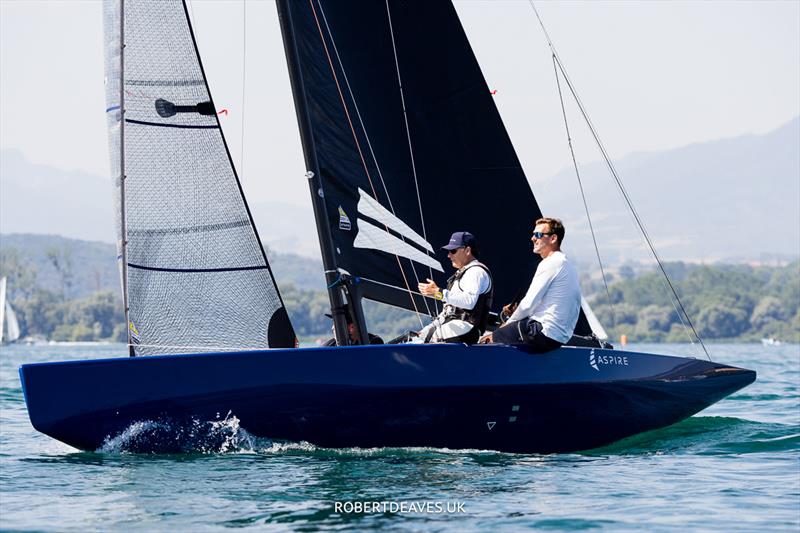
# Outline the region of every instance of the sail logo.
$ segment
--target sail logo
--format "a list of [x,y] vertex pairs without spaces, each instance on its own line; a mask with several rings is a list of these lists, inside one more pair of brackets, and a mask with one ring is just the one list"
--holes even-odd
[[[433,255],[434,251],[432,246],[428,241],[359,187],[360,198],[357,206],[358,212],[362,216],[357,219],[358,232],[353,243],[354,248],[362,248],[375,250],[406,258],[429,267],[440,272],[444,272],[442,265]],[[367,217],[381,224],[382,228],[363,217]],[[399,234],[400,238],[389,232],[389,229]]]
[[341,206],[338,207],[339,219],[339,229],[347,231],[351,230],[351,222],[349,218]]
[[135,344],[137,345],[141,343],[141,341],[139,338],[139,332],[133,321],[129,321],[129,334],[131,344]]
[[591,349],[589,356],[589,365],[597,371],[599,371],[599,365],[606,365],[629,366],[628,356],[604,354],[605,355],[598,355],[595,353],[595,349]]

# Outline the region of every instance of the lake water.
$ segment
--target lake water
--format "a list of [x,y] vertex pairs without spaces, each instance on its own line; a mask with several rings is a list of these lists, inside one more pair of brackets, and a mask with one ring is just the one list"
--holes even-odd
[[[62,360],[125,354],[124,346],[13,346],[0,348],[0,530],[111,531],[219,531],[236,529],[315,530],[333,529],[444,530],[590,529],[664,531],[798,531],[800,527],[800,346],[710,345],[713,360],[757,370],[756,383],[680,424],[631,438],[606,448],[581,453],[545,456],[434,449],[320,449],[307,444],[278,445],[251,437],[233,423],[215,428],[217,438],[199,440],[193,453],[170,455],[128,453],[124,437],[93,453],[80,452],[36,432],[29,423],[17,372],[23,362]],[[695,355],[696,351],[687,345],[636,345],[636,351]],[[349,512],[368,502],[369,512]]]

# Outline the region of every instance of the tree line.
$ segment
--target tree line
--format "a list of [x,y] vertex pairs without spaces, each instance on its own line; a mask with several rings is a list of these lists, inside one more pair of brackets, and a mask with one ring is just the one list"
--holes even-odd
[[[693,326],[703,339],[753,341],[766,337],[800,343],[800,261],[781,267],[734,265],[694,265],[670,262],[665,267]],[[16,248],[0,248],[0,276],[8,276],[8,298],[17,314],[22,336],[62,341],[126,341],[126,330],[119,291],[102,290],[78,297],[71,296],[70,288],[75,279],[74,262],[67,251],[56,247],[47,250],[45,255],[60,277],[60,283],[45,288],[37,281],[37,266]],[[596,280],[582,279],[584,293],[613,340],[624,334],[633,342],[684,342],[688,340],[688,320],[677,312],[678,308],[659,270],[634,275],[632,269],[618,269],[616,280],[607,287]],[[326,338],[331,335],[327,292],[323,289],[302,288],[289,284],[281,287],[282,296],[296,333],[302,338]],[[365,310],[370,331],[388,339],[421,325],[419,317],[412,313],[366,301]]]
[[633,342],[686,342],[692,325],[703,339],[718,340],[756,341],[763,338],[772,338],[790,342],[800,342],[800,262],[796,261],[785,266],[777,267],[738,265],[692,265],[679,262],[666,264],[665,268],[688,316],[683,316],[661,272],[656,271],[610,284],[608,292],[595,284],[595,291],[589,300],[595,312],[613,340],[624,334]]

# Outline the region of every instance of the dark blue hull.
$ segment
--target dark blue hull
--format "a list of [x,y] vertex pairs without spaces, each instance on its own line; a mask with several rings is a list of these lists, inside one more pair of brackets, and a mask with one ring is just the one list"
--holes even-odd
[[255,436],[307,442],[326,447],[391,447],[420,446],[481,449],[534,453],[568,452],[601,446],[640,432],[667,426],[694,414],[755,380],[753,371],[693,359],[586,348],[568,347],[543,355],[525,353],[523,348],[498,345],[468,346],[452,345],[402,345],[276,350],[256,352],[143,357],[22,365],[20,373],[31,422],[37,430],[79,449],[93,450],[137,421],[168,419],[216,420],[231,414],[238,418],[242,427]]

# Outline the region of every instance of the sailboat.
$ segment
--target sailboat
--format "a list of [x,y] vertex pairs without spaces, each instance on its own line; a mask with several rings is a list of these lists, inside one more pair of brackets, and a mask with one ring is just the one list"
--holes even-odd
[[5,344],[12,343],[18,340],[20,336],[20,330],[18,321],[14,310],[7,298],[7,277],[0,277],[0,344]]
[[[363,342],[367,329],[361,301],[368,299],[430,316],[439,312],[438,303],[416,292],[416,283],[429,277],[442,284],[447,274],[436,249],[455,230],[468,228],[485,241],[482,258],[496,279],[495,302],[500,306],[528,285],[538,261],[527,245],[532,222],[542,215],[451,2],[341,2],[329,0],[277,0],[278,9],[337,339],[340,347],[299,348],[231,158],[207,82],[185,2],[105,0],[107,118],[117,194],[119,260],[131,357],[22,365],[20,374],[30,419],[35,429],[77,448],[93,451],[137,422],[163,420],[213,421],[233,415],[250,435],[331,447],[434,447],[544,453],[589,449],[680,421],[754,381],[754,371],[693,358],[615,351],[603,344],[564,347],[546,354],[532,354],[525,345],[402,344],[351,345],[347,331],[347,312]],[[583,312],[574,333],[586,339],[594,332]],[[470,210],[448,209],[450,202],[476,207]]]

